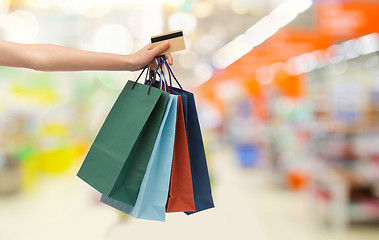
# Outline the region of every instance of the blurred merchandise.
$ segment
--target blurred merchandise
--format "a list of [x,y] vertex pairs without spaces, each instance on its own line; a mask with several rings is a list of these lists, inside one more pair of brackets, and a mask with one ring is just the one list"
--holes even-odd
[[21,189],[21,175],[20,164],[16,161],[13,159],[9,157],[4,155],[0,152],[0,197],[6,195],[14,194],[20,191]]
[[237,157],[241,166],[244,167],[252,167],[256,165],[259,158],[258,151],[258,149],[253,145],[236,145],[235,147],[237,155]]
[[33,146],[33,145],[29,143],[23,146],[19,146],[19,151],[17,155],[20,160],[22,175],[22,183],[23,189],[27,190],[31,190],[36,186],[37,182],[37,178],[39,173],[39,169],[37,164],[37,155],[36,150]]
[[287,184],[291,190],[302,190],[306,188],[309,183],[310,179],[310,174],[306,172],[297,170],[297,171],[295,170],[287,172]]
[[376,158],[379,154],[377,147],[379,140],[378,81],[379,57],[379,30],[376,17],[379,4],[374,1],[315,1],[314,6],[307,16],[297,16],[303,20],[310,20],[306,28],[294,27],[300,23],[295,20],[291,26],[279,30],[263,43],[242,54],[236,51],[234,61],[218,53],[225,53],[233,46],[237,48],[237,44],[252,44],[254,28],[249,29],[238,37],[214,56],[217,63],[224,64],[211,78],[198,89],[207,104],[216,106],[225,118],[224,127],[220,132],[236,151],[236,158],[242,167],[251,166],[254,158],[260,168],[269,171],[274,183],[287,189],[307,193],[313,196],[317,196],[312,204],[333,227],[345,229],[350,223],[361,222],[374,222],[378,220],[377,205],[378,201],[377,188],[379,180],[378,164]]

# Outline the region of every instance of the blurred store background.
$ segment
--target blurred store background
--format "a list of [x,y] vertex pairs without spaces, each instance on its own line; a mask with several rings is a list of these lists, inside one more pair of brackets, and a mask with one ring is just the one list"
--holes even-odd
[[371,0],[102,0],[0,0],[0,39],[24,43],[49,43],[87,50],[129,54],[138,50],[150,41],[150,36],[178,29],[183,29],[187,50],[174,54],[174,71],[184,87],[195,93],[206,149],[216,208],[190,216],[169,214],[166,224],[132,219],[99,202],[99,195],[75,175],[102,123],[127,79],[135,80],[136,72],[44,72],[0,67],[0,240],[45,239],[224,239],[289,240],[303,239],[364,240],[379,239],[379,17],[379,0]]

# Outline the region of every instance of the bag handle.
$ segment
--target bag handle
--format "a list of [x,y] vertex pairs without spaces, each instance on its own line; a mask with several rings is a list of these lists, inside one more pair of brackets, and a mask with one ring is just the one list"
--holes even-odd
[[[157,70],[159,69],[155,70],[151,70],[150,67],[147,67],[148,71],[145,76],[144,86],[145,85],[154,85],[154,84],[156,81],[156,77],[157,73],[161,78],[161,76]],[[162,84],[160,83],[159,89],[163,90],[162,88]],[[156,62],[158,65],[157,59],[154,59]]]
[[[167,62],[164,57],[165,56],[159,56],[155,58],[155,60],[157,64],[157,70],[152,70],[147,66],[145,66],[137,78],[132,87],[133,90],[135,88],[134,87],[145,71],[147,68],[148,70],[146,74],[144,83],[146,86],[148,82],[149,84],[148,95],[150,92],[151,88],[153,84],[156,80],[156,75],[158,74],[160,78],[160,85],[159,89],[160,89],[167,92],[171,94],[172,90],[173,91],[172,87],[172,83],[171,76],[172,75],[179,86],[182,90],[184,90],[183,89],[178,81],[174,75]],[[168,85],[166,80],[165,71],[165,67],[167,68],[168,76],[169,74],[170,84],[169,88],[167,87]]]
[[[158,67],[157,72],[158,76],[159,74],[160,80],[160,84],[164,86],[164,91],[169,92],[167,93],[171,94],[171,90],[168,84],[167,84],[165,72],[164,66],[165,66],[163,62],[162,62],[160,58],[159,59],[159,64],[157,60]],[[161,89],[162,90],[163,90],[162,86]]]
[[[165,85],[164,84],[162,77],[162,70],[160,66],[160,62],[158,62],[159,58],[157,58],[159,57],[155,58],[155,61],[157,65],[156,75],[157,73],[160,79],[159,84],[160,82],[159,89],[160,89],[164,91],[167,91],[167,86]],[[163,88],[164,86],[164,90]]]
[[[145,82],[144,84],[147,85],[149,85],[149,89],[148,93],[149,93],[151,88],[157,80],[157,74],[161,77],[161,76],[158,71],[159,70],[151,70],[148,66],[148,72],[146,73]],[[167,92],[167,82],[161,80],[159,88],[160,90],[164,91],[164,88]]]
[[135,82],[134,83],[132,87],[133,90],[135,86],[138,81],[144,72],[148,67],[149,66],[145,66],[143,69],[143,70],[139,75]]
[[152,69],[151,71],[149,67],[147,68],[148,70],[145,76],[145,78],[144,85],[148,85],[148,83],[150,80],[152,76]]
[[148,94],[149,94],[154,81],[155,81],[155,72],[154,70],[150,70],[150,67],[149,69],[149,85]]
[[161,57],[162,62],[163,62],[167,69],[169,74],[170,84],[171,90],[172,88],[172,81],[171,76],[173,76],[176,82],[182,91],[183,89],[181,85],[175,76],[172,70],[167,62],[164,57]]
[[[145,85],[147,85],[149,81],[149,85],[153,86],[157,81],[159,84],[159,86],[157,88],[170,94],[171,94],[171,91],[168,84],[167,83],[165,75],[166,75],[163,68],[162,69],[163,64],[158,57],[155,59],[157,66],[157,70],[150,70],[150,79],[145,81]],[[159,80],[156,79],[159,77]]]
[[[133,90],[136,84],[146,69],[149,69],[148,66],[145,66],[142,71],[139,75],[138,77],[134,83],[132,87],[132,91]],[[152,84],[149,84],[149,88],[147,93],[148,93],[149,96],[150,92]],[[146,77],[145,78],[146,80]]]

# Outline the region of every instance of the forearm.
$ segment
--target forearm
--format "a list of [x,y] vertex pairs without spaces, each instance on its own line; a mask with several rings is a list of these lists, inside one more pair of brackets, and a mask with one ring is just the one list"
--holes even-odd
[[45,44],[19,44],[4,42],[1,47],[2,48],[0,52],[5,53],[0,55],[0,65],[28,68],[44,71],[70,71],[93,70],[132,70],[134,67],[131,60],[131,56],[125,55],[92,52],[68,48],[55,45]]

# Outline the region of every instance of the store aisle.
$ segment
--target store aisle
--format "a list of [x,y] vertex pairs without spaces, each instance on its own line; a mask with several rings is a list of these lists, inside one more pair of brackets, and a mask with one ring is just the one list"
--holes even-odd
[[242,169],[235,163],[233,154],[225,148],[217,153],[211,153],[209,159],[212,164],[213,188],[216,208],[190,216],[182,214],[169,214],[165,223],[131,219],[119,221],[120,214],[109,207],[97,202],[99,196],[94,192],[88,186],[75,176],[75,171],[62,177],[49,178],[43,181],[36,195],[20,196],[0,199],[0,240],[43,239],[89,239],[93,240],[142,239],[222,239],[287,240],[314,240],[318,239],[329,240],[377,240],[379,236],[379,230],[374,227],[365,228],[361,227],[354,227],[346,232],[333,232],[317,223],[311,213],[306,195],[302,193],[292,193],[275,186],[264,171],[257,169]]
[[289,240],[357,240],[362,239],[377,240],[379,236],[379,230],[374,227],[355,227],[344,232],[335,232],[318,222],[312,214],[310,202],[305,193],[290,192],[275,185],[269,175],[260,169],[241,169],[229,148],[221,147],[219,151],[210,155],[210,161],[213,167],[214,184],[213,188],[216,208],[202,213],[188,217],[183,214],[168,215],[166,223],[159,223],[148,221],[135,220],[114,225],[107,238],[111,240],[121,239],[121,236],[139,236],[139,239],[222,239]]
[[230,154],[225,151],[211,155],[212,167],[211,172],[213,183],[213,191],[216,208],[189,216],[180,213],[167,215],[166,223],[162,223],[140,220],[132,220],[127,222],[114,225],[107,238],[111,240],[116,239],[120,239],[120,236],[134,236],[140,239],[222,239],[246,239],[247,236],[260,240],[266,240],[268,236],[262,223],[254,215],[254,207],[251,203],[251,197],[246,189],[252,188],[254,183],[253,179],[248,176],[250,172],[241,172],[233,163],[230,158]]

